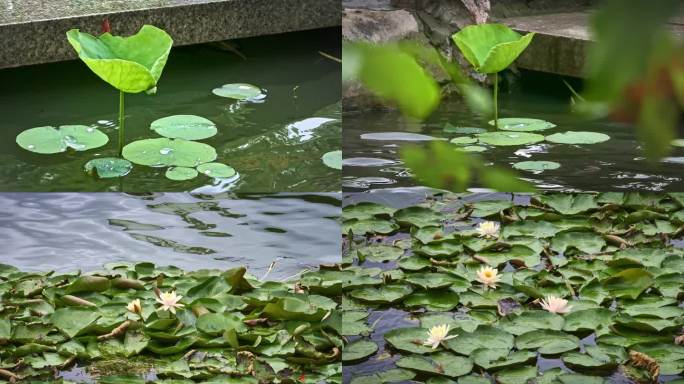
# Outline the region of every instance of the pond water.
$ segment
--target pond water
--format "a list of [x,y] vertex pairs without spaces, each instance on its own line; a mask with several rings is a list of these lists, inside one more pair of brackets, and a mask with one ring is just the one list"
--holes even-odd
[[[212,120],[218,127],[218,135],[202,141],[216,148],[219,161],[233,166],[240,175],[238,181],[218,182],[204,176],[188,181],[171,181],[164,177],[165,169],[138,166],[122,180],[111,179],[97,180],[83,172],[83,166],[89,159],[117,155],[118,91],[95,76],[80,60],[4,70],[0,71],[0,82],[3,86],[0,96],[1,133],[0,154],[0,183],[5,191],[120,191],[131,192],[185,191],[218,192],[230,189],[243,192],[320,191],[339,191],[340,172],[324,165],[321,160],[322,154],[341,148],[340,64],[321,55],[319,51],[340,57],[339,27],[232,41],[229,45],[201,45],[173,48],[155,95],[126,94],[126,142],[159,136],[149,128],[152,121],[169,115],[195,114]],[[92,126],[107,134],[111,141],[105,146],[91,151],[40,155],[23,150],[15,142],[16,135],[29,128],[41,126],[58,126],[72,124]],[[239,103],[211,94],[213,89],[227,83],[250,83],[265,89],[267,97],[260,103]]]
[[253,275],[260,277],[267,272],[271,263],[276,263],[268,278],[279,279],[295,275],[307,268],[338,261],[340,246],[339,233],[340,195],[333,193],[321,194],[223,195],[205,197],[182,193],[155,194],[138,196],[118,193],[0,193],[0,262],[18,267],[22,270],[41,271],[55,270],[65,272],[80,270],[87,271],[100,269],[105,263],[121,261],[134,262],[148,261],[160,265],[174,265],[186,270],[213,268],[227,269],[245,265]]
[[[386,306],[371,307],[366,323],[373,329],[366,339],[378,344],[378,350],[368,358],[356,363],[345,363],[343,371],[343,383],[348,384],[355,378],[386,371],[396,368],[395,362],[407,354],[398,352],[385,342],[385,333],[398,328],[420,327],[419,315],[438,313],[452,314],[456,311],[432,312],[421,310],[410,312],[384,305]],[[436,190],[423,187],[401,187],[392,189],[377,189],[361,193],[343,193],[343,206],[367,202],[379,204],[398,209],[414,206],[423,203],[428,199],[440,200],[440,197],[434,197]],[[531,196],[527,194],[497,193],[466,193],[449,196],[447,205],[452,209],[463,204],[487,200],[508,200],[517,205],[529,205]],[[540,373],[555,368],[560,368],[565,371],[572,372],[560,358],[538,356],[535,363]],[[367,244],[377,243],[388,244],[402,240],[410,240],[410,235],[401,232],[388,236],[367,237]],[[609,384],[629,384],[637,383],[617,370],[605,378]],[[391,261],[382,263],[365,261],[362,268],[380,268],[384,270],[398,269],[397,262]],[[596,345],[595,333],[581,339],[581,349],[588,345]],[[661,375],[658,382],[664,383],[683,378],[682,375]],[[669,243],[678,248],[684,248],[684,239],[669,239]],[[408,384],[426,381],[419,375],[415,380],[395,382]],[[350,343],[361,338],[361,336],[349,336]],[[348,253],[349,245],[348,240],[345,239],[344,250]],[[354,247],[361,247],[362,242],[357,241]]]
[[[537,173],[518,171],[520,176],[542,190],[615,191],[620,190],[661,191],[678,191],[683,189],[684,148],[675,148],[668,158],[654,165],[644,158],[633,126],[606,121],[588,121],[570,112],[569,96],[560,78],[525,72],[512,93],[500,93],[500,117],[525,117],[542,119],[555,123],[557,127],[539,132],[545,135],[568,131],[589,131],[605,133],[611,137],[607,142],[589,145],[566,145],[545,142],[523,146],[490,147],[480,154],[484,160],[510,169],[513,163],[523,161],[553,161],[561,164],[560,168]],[[489,119],[473,114],[458,99],[450,99],[443,102],[438,111],[424,122],[409,121],[397,111],[371,111],[360,113],[350,112],[344,114],[344,147],[343,190],[351,192],[371,189],[404,187],[417,185],[400,159],[399,150],[403,144],[425,145],[432,139],[450,139],[461,135],[444,132],[444,127],[447,123],[457,126],[487,128]],[[539,83],[546,85],[543,92]],[[388,138],[389,131],[395,133]]]

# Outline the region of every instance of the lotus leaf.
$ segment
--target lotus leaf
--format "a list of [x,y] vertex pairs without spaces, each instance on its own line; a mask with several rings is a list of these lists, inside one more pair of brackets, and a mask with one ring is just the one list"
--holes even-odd
[[531,171],[535,171],[539,172],[547,170],[552,170],[560,168],[561,164],[556,162],[550,161],[525,161],[521,162],[517,162],[513,164],[513,168],[521,170]]
[[356,361],[364,359],[373,354],[378,350],[377,344],[371,341],[360,339],[347,345],[343,351],[342,360],[347,362],[352,361]]
[[[498,128],[502,130],[511,131],[537,131],[544,130],[556,127],[556,125],[552,123],[542,120],[538,119],[526,118],[499,118],[498,121]],[[493,120],[488,122],[490,125],[497,126],[496,122]]]
[[325,153],[322,157],[322,160],[325,165],[331,168],[341,170],[342,168],[342,150],[336,150]]
[[494,73],[499,72],[508,67],[527,47],[534,36],[534,32],[522,36],[508,27],[502,24],[479,24],[465,27],[451,37],[454,41],[464,56],[477,71],[481,73]]
[[207,176],[215,178],[230,178],[236,175],[237,173],[235,169],[227,165],[220,163],[204,163],[197,166],[197,171]]
[[108,157],[98,158],[88,161],[84,166],[85,173],[94,174],[101,178],[113,178],[126,176],[132,170],[133,166],[130,162],[124,159]]
[[538,134],[525,132],[510,132],[499,131],[495,132],[490,132],[482,133],[477,135],[478,140],[482,143],[497,146],[515,146],[532,144],[544,141],[544,136]]
[[129,93],[137,93],[154,89],[161,75],[171,49],[173,41],[167,33],[156,27],[149,25],[144,25],[137,34],[127,37],[113,36],[109,33],[105,33],[97,37],[81,32],[77,29],[72,29],[67,32],[68,41],[76,51],[80,58],[95,74],[118,90]]
[[610,136],[602,133],[592,132],[584,132],[568,131],[566,132],[553,134],[546,137],[546,140],[553,143],[566,144],[594,144],[604,142],[609,140]]
[[232,83],[230,84],[225,84],[219,88],[212,89],[212,93],[218,96],[242,101],[245,100],[253,100],[262,98],[265,96],[261,88],[258,87],[251,84],[241,83]]
[[396,362],[396,365],[401,368],[409,369],[429,374],[435,374],[442,375],[454,378],[467,374],[473,369],[473,364],[471,360],[467,358],[455,355],[449,352],[439,352],[428,357],[418,356],[410,356],[402,358]]
[[156,139],[147,139],[136,141],[125,146],[122,153],[124,158],[136,164],[155,167],[173,166],[190,167],[195,167],[202,164],[211,162],[216,159],[216,152],[214,148],[206,144],[179,139],[158,138]]
[[188,140],[202,140],[214,136],[217,132],[216,125],[211,121],[203,117],[192,115],[174,115],[158,119],[152,122],[150,129],[165,137],[174,139],[176,138]]
[[96,129],[91,127],[80,125],[66,125],[58,128],[50,126],[38,127],[29,129],[22,132],[16,137],[16,141],[19,146],[29,151],[42,154],[51,154],[63,152],[70,148],[76,151],[84,151],[105,145],[109,140],[107,135]]
[[166,170],[165,176],[171,180],[180,181],[189,180],[197,177],[198,173],[196,169],[187,167],[172,167]]

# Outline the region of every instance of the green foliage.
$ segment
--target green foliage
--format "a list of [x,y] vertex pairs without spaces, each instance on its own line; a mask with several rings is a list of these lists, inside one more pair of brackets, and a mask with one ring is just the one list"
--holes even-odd
[[102,158],[98,158],[90,160],[83,166],[86,173],[102,178],[113,178],[126,176],[132,170],[133,166],[128,160],[117,158],[106,157]]
[[523,36],[502,24],[479,24],[465,27],[453,35],[452,38],[464,56],[478,72],[487,74],[500,72],[509,66],[527,47],[534,36],[534,33],[529,33]]
[[230,84],[225,84],[218,88],[213,89],[212,93],[218,96],[242,101],[247,100],[253,100],[265,97],[264,96],[262,89],[251,84],[241,83],[234,83]]
[[203,117],[192,115],[175,115],[157,119],[151,123],[150,129],[165,137],[173,139],[200,140],[214,136],[217,132],[217,128],[213,122]]
[[155,139],[149,139],[139,140],[129,144],[124,147],[122,154],[124,158],[136,164],[155,167],[170,166],[193,167],[215,160],[217,156],[214,148],[206,144],[180,139],[157,138]]
[[83,151],[104,146],[109,140],[107,135],[94,128],[81,125],[67,125],[56,128],[51,126],[39,127],[28,129],[22,132],[16,137],[16,141],[19,146],[29,151],[42,154],[51,154],[63,152],[70,148],[76,151]]
[[156,87],[165,65],[173,43],[172,39],[165,31],[150,25],[145,25],[134,35],[127,37],[114,36],[109,33],[105,33],[97,37],[81,32],[77,29],[72,29],[67,32],[68,41],[76,51],[80,58],[95,74],[118,90],[128,93],[136,93],[152,90]]
[[325,153],[322,157],[322,160],[325,165],[331,168],[341,170],[342,168],[342,150],[336,150]]

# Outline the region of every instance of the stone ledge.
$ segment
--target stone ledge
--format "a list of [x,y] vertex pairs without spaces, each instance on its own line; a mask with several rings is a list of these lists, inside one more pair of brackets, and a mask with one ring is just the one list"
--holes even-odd
[[100,34],[103,19],[107,17],[114,33],[120,35],[134,34],[143,24],[152,24],[165,30],[174,38],[174,45],[185,45],[337,26],[341,25],[341,4],[339,0],[148,0],[120,1],[114,0],[94,1],[88,6],[65,5],[63,0],[7,0],[0,9],[0,68],[5,68],[75,59],[75,53],[67,41],[65,33],[74,27],[93,34]]

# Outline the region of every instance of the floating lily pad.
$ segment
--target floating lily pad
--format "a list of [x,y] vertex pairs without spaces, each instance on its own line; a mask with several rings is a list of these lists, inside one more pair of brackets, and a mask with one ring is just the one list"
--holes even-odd
[[212,93],[218,96],[223,97],[230,98],[238,100],[245,100],[256,99],[260,98],[264,96],[262,89],[256,86],[250,84],[244,83],[232,83],[230,84],[226,84],[218,88],[213,89]]
[[521,349],[531,349],[538,350],[539,353],[552,355],[561,353],[576,349],[579,347],[579,339],[575,336],[566,333],[561,331],[547,330],[537,330],[533,331],[527,332],[517,337],[515,341],[516,348]]
[[151,124],[150,128],[162,136],[169,138],[176,138],[188,140],[200,140],[214,136],[217,132],[216,125],[211,121],[203,117],[192,115],[173,115],[156,120]]
[[676,139],[671,142],[672,147],[673,146],[678,147],[684,147],[684,139]]
[[457,150],[464,152],[477,153],[486,151],[487,149],[486,147],[480,146],[474,145],[476,146],[466,146],[458,148]]
[[513,164],[513,168],[521,170],[534,171],[539,171],[552,170],[560,168],[561,164],[556,162],[550,161],[524,161],[518,162]]
[[484,128],[473,127],[469,127],[455,126],[447,122],[444,127],[444,131],[448,133],[461,134],[474,134],[483,133],[488,130]]
[[399,350],[411,353],[425,354],[434,351],[430,346],[423,345],[428,336],[428,330],[423,328],[414,327],[412,328],[399,328],[388,331],[384,335],[385,340],[393,347]]
[[566,132],[553,134],[546,137],[546,140],[553,143],[566,144],[594,144],[604,142],[609,140],[610,136],[602,133],[581,131],[568,131]]
[[478,134],[477,137],[481,143],[499,146],[515,146],[538,143],[539,142],[544,141],[544,136],[538,134],[523,132],[508,132],[499,131],[495,132],[489,132]]
[[322,160],[325,165],[331,168],[341,170],[342,168],[342,150],[336,150],[325,153],[322,157]]
[[84,166],[85,173],[97,175],[100,178],[113,178],[126,176],[132,170],[133,166],[128,160],[117,158],[106,157],[104,158],[98,158],[90,160]]
[[175,166],[190,167],[195,167],[201,164],[208,163],[216,159],[216,152],[214,148],[206,144],[197,142],[179,139],[158,138],[156,139],[146,139],[133,142],[125,146],[122,153],[124,158],[136,164],[155,167]]
[[357,361],[364,359],[373,354],[378,350],[377,344],[368,340],[360,339],[345,346],[342,357],[342,360],[346,362]]
[[168,179],[172,180],[179,181],[189,180],[197,177],[198,173],[196,169],[187,167],[171,167],[166,171],[165,175]]
[[[498,121],[498,128],[502,130],[511,131],[539,131],[548,129],[556,127],[556,125],[552,123],[543,120],[530,118],[499,118]],[[493,126],[495,125],[495,121],[491,119],[488,123]]]
[[205,163],[196,167],[198,172],[207,176],[215,178],[229,178],[235,176],[237,172],[235,169],[225,164],[219,163]]
[[478,141],[476,138],[467,136],[462,136],[464,137],[457,137],[450,140],[450,143],[459,145],[464,144],[472,144],[477,142]]
[[50,126],[38,127],[29,129],[22,132],[16,137],[16,141],[19,146],[29,151],[42,154],[51,154],[64,152],[69,148],[79,151],[84,151],[105,145],[109,140],[108,136],[95,128],[81,125],[65,125],[58,128]]
[[430,374],[437,374],[455,378],[469,373],[473,367],[473,363],[470,359],[460,356],[455,355],[449,352],[439,352],[428,357],[418,356],[410,356],[404,357],[397,361],[396,365],[401,368],[409,369]]

